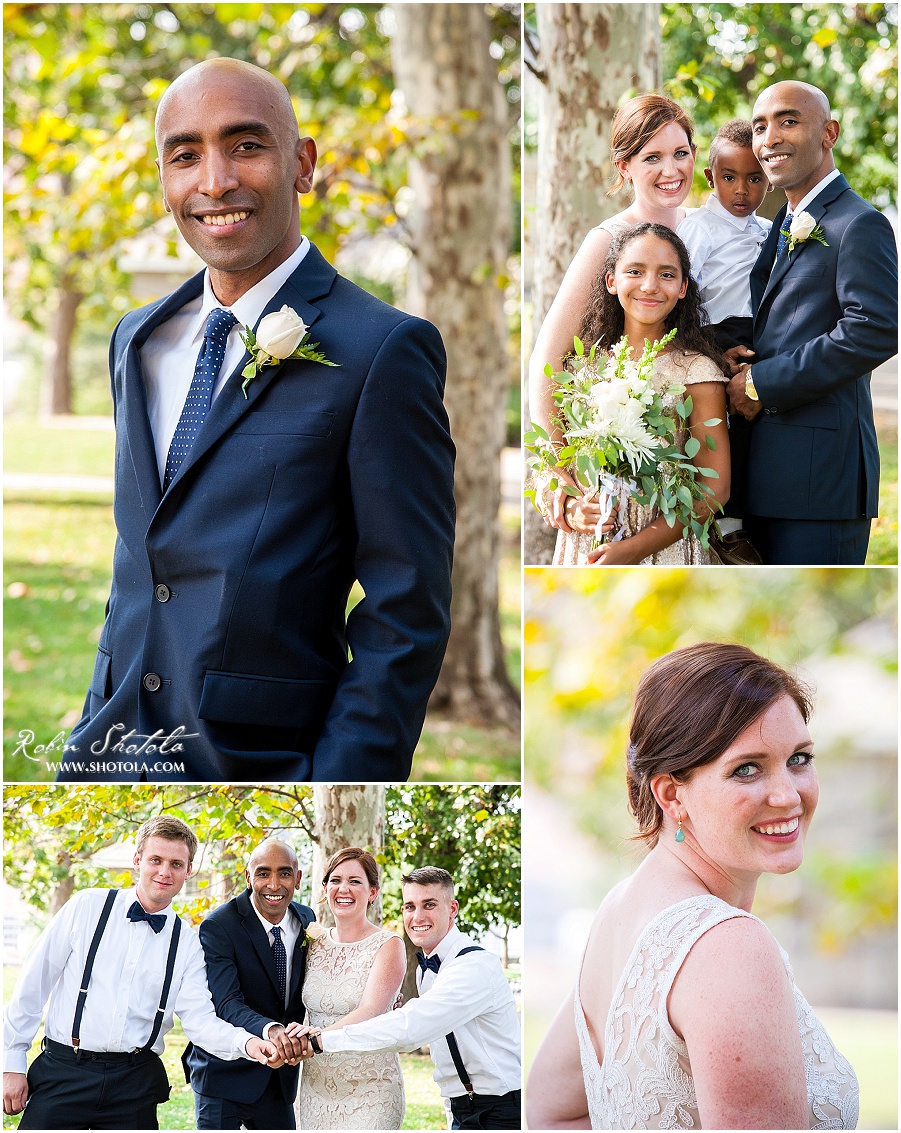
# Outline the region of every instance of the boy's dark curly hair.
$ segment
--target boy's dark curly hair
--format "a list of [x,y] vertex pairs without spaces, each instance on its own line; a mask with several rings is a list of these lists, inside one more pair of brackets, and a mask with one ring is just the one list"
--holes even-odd
[[593,284],[580,335],[586,346],[597,342],[605,349],[615,345],[623,335],[625,326],[624,312],[617,295],[608,292],[605,280],[606,275],[613,272],[626,247],[636,239],[649,234],[670,243],[677,254],[682,276],[689,281],[685,296],[677,302],[665,320],[665,331],[678,330],[673,346],[682,351],[700,353],[712,359],[725,375],[731,376],[731,372],[708,324],[707,313],[700,298],[698,286],[690,274],[690,259],[684,244],[670,228],[656,223],[641,223],[622,230],[613,237],[603,271]]

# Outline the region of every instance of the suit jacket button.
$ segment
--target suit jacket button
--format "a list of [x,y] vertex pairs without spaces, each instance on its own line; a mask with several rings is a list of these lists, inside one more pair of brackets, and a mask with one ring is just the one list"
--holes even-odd
[[147,691],[154,692],[158,691],[161,686],[161,679],[158,674],[152,672],[145,675],[142,683]]
[[160,584],[155,587],[155,597],[159,602],[164,603],[168,601],[171,595],[170,589],[164,584]]

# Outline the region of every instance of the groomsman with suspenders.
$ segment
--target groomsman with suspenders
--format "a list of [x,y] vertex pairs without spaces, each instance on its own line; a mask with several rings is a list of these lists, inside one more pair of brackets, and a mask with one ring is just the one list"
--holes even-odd
[[[27,957],[7,1010],[4,1039],[4,1113],[15,1114],[25,1108],[19,1129],[157,1129],[156,1104],[168,1100],[169,1082],[159,1054],[177,1013],[189,1038],[224,1059],[276,1060],[278,1047],[216,1017],[209,992],[202,949],[195,932],[183,929],[170,905],[190,875],[198,840],[183,821],[161,815],[146,822],[138,832],[134,864],[139,877],[136,888],[121,890],[88,889],[77,892],[51,921]],[[27,1056],[49,997],[42,1051],[25,1074]]]
[[520,1025],[513,997],[498,958],[481,948],[454,926],[458,908],[451,875],[441,868],[423,867],[403,877],[403,914],[406,934],[419,949],[418,997],[399,1009],[364,1022],[318,1030],[289,1025],[289,1033],[306,1033],[310,1047],[306,1056],[335,1051],[414,1050],[428,1042],[436,1069],[434,1076],[452,1116],[452,1129],[522,1129]]

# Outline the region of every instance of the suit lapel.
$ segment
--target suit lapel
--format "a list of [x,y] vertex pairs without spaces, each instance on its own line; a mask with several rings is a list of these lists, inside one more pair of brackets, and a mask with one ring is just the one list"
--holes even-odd
[[277,997],[280,993],[276,969],[269,938],[252,905],[249,891],[245,891],[236,898],[237,907],[243,921],[243,926],[258,957],[264,970],[269,978]]
[[304,945],[304,938],[307,923],[297,907],[293,901],[288,914],[292,915],[299,934],[295,943],[292,955],[291,973],[289,995],[289,1003],[296,995],[298,990],[302,983],[305,972],[307,956],[307,949]]
[[[766,284],[758,309],[758,315],[782,280],[804,255],[810,240],[797,244],[794,251],[789,253],[787,248],[781,257],[776,262]],[[805,211],[809,213],[818,224],[824,219],[832,202],[849,187],[844,175],[839,175],[819,194]],[[786,214],[785,209],[779,216],[780,228]],[[774,222],[773,229],[777,228]]]
[[[170,485],[170,492],[213,445],[239,421],[256,403],[271,383],[280,379],[286,366],[292,366],[306,363],[288,362],[263,368],[248,386],[246,399],[241,388],[243,381],[241,372],[251,357],[246,353],[231,374],[211,407],[190,452]],[[298,268],[266,306],[254,328],[265,315],[280,310],[285,304],[293,309],[309,328],[316,322],[322,312],[310,301],[326,296],[337,273],[324,259],[312,245]]]
[[203,272],[199,272],[154,308],[140,324],[124,344],[124,370],[121,388],[121,404],[117,405],[116,429],[122,429],[130,451],[145,513],[149,518],[155,513],[162,495],[162,491],[153,437],[150,425],[144,381],[139,352],[153,330],[203,291]]

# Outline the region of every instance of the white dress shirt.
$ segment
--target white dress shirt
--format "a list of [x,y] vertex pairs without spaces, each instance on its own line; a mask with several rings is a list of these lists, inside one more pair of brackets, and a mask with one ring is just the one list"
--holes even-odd
[[804,211],[812,204],[814,200],[825,187],[840,175],[840,170],[834,169],[823,178],[817,184],[798,204],[794,209],[789,205],[788,210],[793,217]]
[[287,959],[285,999],[286,1007],[290,993],[292,965],[294,948],[301,931],[300,921],[288,909],[280,922],[275,926],[263,916],[256,907],[253,894],[250,895],[251,905],[267,936],[268,943],[271,949],[274,941],[271,930],[275,927],[281,929],[280,936],[285,947]]
[[427,1043],[432,1044],[431,1054],[436,1066],[434,1077],[445,1099],[466,1094],[444,1038],[452,1031],[458,1043],[461,1058],[477,1094],[501,1095],[521,1088],[521,1029],[513,997],[498,958],[485,950],[458,957],[459,951],[477,943],[453,927],[433,952],[442,962],[438,974],[428,970],[418,975],[420,997],[387,1014],[322,1034],[320,1041],[324,1051],[412,1051]]
[[211,312],[218,308],[231,311],[239,323],[230,330],[224,357],[212,396],[214,401],[243,356],[246,349],[239,333],[246,326],[254,327],[268,304],[303,260],[310,247],[309,241],[304,235],[299,246],[290,257],[228,307],[219,302],[211,288],[208,268],[204,274],[204,289],[202,295],[186,304],[152,332],[139,350],[147,397],[148,411],[162,484],[169,448],[189,391],[207,320]]
[[[129,921],[126,914],[138,895],[133,889],[119,890],[97,952],[80,1027],[80,1047],[95,1052],[128,1052],[142,1048],[149,1039],[162,993],[174,913],[171,906],[163,911],[167,923],[159,934],[145,921]],[[7,1010],[4,1033],[5,1071],[26,1073],[27,1053],[38,1030],[46,1002],[45,1035],[59,1043],[70,1045],[77,999],[88,952],[108,891],[99,888],[77,891],[50,922],[26,958]],[[173,1014],[178,1014],[189,1040],[221,1058],[231,1060],[245,1056],[244,1046],[253,1035],[218,1018],[212,1004],[202,949],[197,934],[183,924],[177,947],[173,977],[161,1028],[152,1049],[158,1054],[163,1053],[165,1036],[173,1025]]]
[[703,207],[692,211],[675,230],[689,252],[692,276],[697,283],[711,323],[717,324],[732,316],[751,317],[750,272],[773,222],[752,213],[744,217],[733,216],[712,193]]

